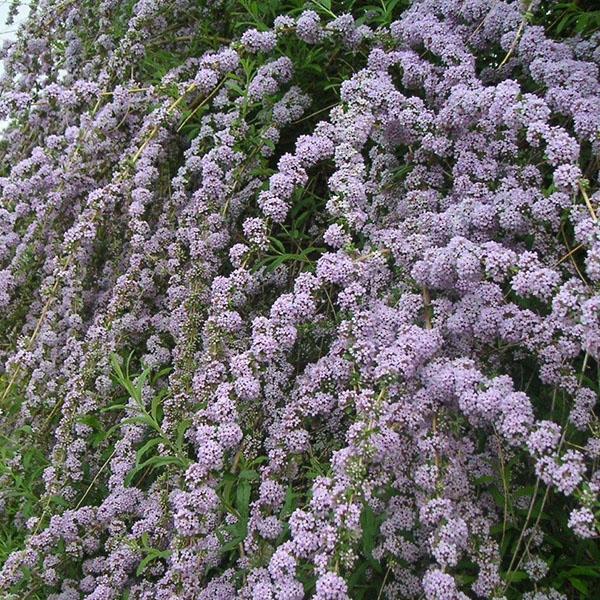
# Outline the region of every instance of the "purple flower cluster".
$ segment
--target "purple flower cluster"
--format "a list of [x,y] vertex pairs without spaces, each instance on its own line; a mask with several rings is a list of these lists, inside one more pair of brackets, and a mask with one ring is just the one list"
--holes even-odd
[[[14,119],[1,152],[6,171],[0,179],[0,277],[2,402],[22,391],[19,405],[2,414],[2,430],[27,427],[50,461],[43,474],[42,510],[29,524],[24,548],[9,555],[0,571],[0,592],[45,589],[50,599],[190,600],[200,598],[263,600],[295,599],[344,600],[352,597],[352,575],[366,559],[383,567],[382,597],[436,600],[505,597],[500,536],[508,517],[493,499],[504,483],[500,472],[508,459],[519,465],[519,477],[569,504],[568,527],[582,539],[599,537],[600,437],[592,370],[600,357],[600,247],[598,158],[600,154],[600,88],[596,48],[549,39],[541,28],[527,25],[520,3],[501,0],[416,0],[398,21],[375,31],[346,14],[327,20],[312,10],[277,18],[271,31],[248,30],[230,44],[187,59],[149,86],[142,78],[144,53],[169,26],[185,42],[194,26],[187,18],[198,2],[177,0],[168,16],[157,0],[138,0],[118,40],[105,33],[93,58],[74,32],[60,53],[34,26],[52,22],[52,2],[39,2],[27,54],[22,39],[6,52],[0,113]],[[291,41],[335,60],[340,45],[365,61],[340,86],[338,103],[308,130],[293,128],[314,101],[302,88],[293,59],[277,51]],[[518,565],[540,591],[551,566],[534,551],[544,543],[544,523],[526,518]],[[158,377],[139,376],[121,397],[109,358],[132,350]],[[280,241],[309,195],[321,201],[308,217],[310,248],[292,234],[293,251]],[[99,2],[99,31],[124,14],[118,1]],[[71,3],[59,19],[74,25],[86,22],[84,3]],[[465,561],[477,571],[474,578],[460,577]],[[208,2],[201,10],[219,10],[219,2]],[[541,598],[563,597],[550,589]]]

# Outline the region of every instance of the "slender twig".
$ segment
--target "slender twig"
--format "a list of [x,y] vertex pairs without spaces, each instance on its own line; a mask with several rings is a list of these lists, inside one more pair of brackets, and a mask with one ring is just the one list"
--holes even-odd
[[117,449],[116,445],[115,447],[110,455],[103,464],[97,472],[79,501],[75,508],[75,510],[79,509],[86,497],[93,487],[95,483],[105,468],[113,457]]
[[176,131],[180,132],[181,130],[197,112],[211,100],[217,92],[223,85],[227,79],[227,77],[223,77],[217,85],[192,111],[183,121],[178,127]]
[[504,505],[503,509],[504,513],[503,519],[502,534],[500,548],[502,548],[505,540],[508,518],[508,497],[509,493],[508,484],[506,478],[506,470],[503,452],[502,451],[501,439],[496,431],[496,436],[497,440],[499,457],[500,457],[501,476],[503,486],[504,498]]
[[598,219],[586,190],[585,185],[581,179],[578,184],[580,190],[594,223],[598,223]]
[[387,569],[379,592],[377,598],[377,600],[381,600],[387,579],[391,571],[391,566],[388,566],[388,569]]
[[[151,131],[137,151],[131,159],[132,163],[136,163],[139,158],[147,146],[157,134],[159,130],[159,125],[156,125]],[[167,109],[166,113],[169,115],[174,111],[185,98],[189,93],[196,89],[196,83],[191,83],[181,96],[176,99]]]
[[297,120],[292,122],[292,126],[293,125],[300,123],[309,119],[321,113],[331,109],[339,105],[339,103],[337,102],[316,111]]
[[584,245],[583,244],[579,244],[579,245],[572,249],[555,263],[554,266],[555,267],[559,265],[574,254],[576,252],[580,249],[584,247]]
[[504,66],[509,59],[512,55],[517,45],[520,40],[521,36],[530,16],[529,9],[531,4],[531,0],[530,0],[523,14],[522,20],[517,30],[510,47],[506,55],[502,61],[497,68],[499,69]]
[[569,251],[569,257],[572,264],[577,273],[584,284],[589,288],[589,284],[581,272],[577,264],[572,255],[573,253],[570,248],[565,232],[563,227],[561,231],[565,245]]

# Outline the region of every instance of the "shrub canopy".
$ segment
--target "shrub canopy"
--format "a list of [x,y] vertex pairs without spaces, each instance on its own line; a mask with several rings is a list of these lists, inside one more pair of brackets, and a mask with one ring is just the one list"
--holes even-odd
[[38,0],[14,42],[4,45],[0,116],[9,121],[0,139],[0,523],[1,597],[62,600],[337,599],[598,598],[600,426],[595,411],[600,373],[600,245],[598,173],[600,151],[599,18],[592,5],[488,0],[391,0],[372,5],[357,1]]

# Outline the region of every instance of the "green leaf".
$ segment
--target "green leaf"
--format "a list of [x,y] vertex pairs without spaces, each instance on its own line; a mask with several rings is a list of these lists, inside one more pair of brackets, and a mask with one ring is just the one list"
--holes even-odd
[[511,571],[510,573],[504,574],[503,578],[508,582],[519,582],[528,579],[528,574],[523,571]]
[[56,495],[52,495],[50,499],[52,503],[63,507],[69,507],[69,502],[60,496]]
[[175,446],[177,450],[180,454],[183,454],[183,446],[185,439],[185,435],[188,429],[192,423],[191,419],[184,419],[177,424],[176,433],[176,441]]
[[153,469],[171,464],[176,464],[183,468],[187,465],[178,457],[170,456],[155,456],[148,459],[139,465],[140,469],[150,467]]
[[168,390],[162,390],[156,394],[151,403],[151,408],[150,413],[153,418],[157,423],[159,419],[158,412],[160,406],[168,394]]
[[249,482],[244,479],[240,479],[237,485],[236,494],[236,507],[241,516],[247,517],[249,513],[249,506],[251,494],[251,487]]
[[474,480],[474,483],[478,485],[487,485],[491,483],[495,483],[496,482],[496,478],[494,476],[488,475],[487,476],[483,476],[479,477]]
[[285,247],[282,242],[278,239],[274,237],[270,237],[267,239],[269,239],[271,243],[275,250],[279,253],[285,253],[286,251]]
[[500,508],[504,508],[505,501],[504,499],[504,495],[495,487],[490,487],[488,490],[494,501]]
[[361,561],[358,566],[349,579],[348,583],[351,590],[360,582],[365,580],[365,574],[370,565],[368,561]]
[[116,375],[117,382],[123,385],[127,381],[124,375],[120,364],[118,360],[118,355],[113,353],[110,357],[110,361],[113,371]]
[[286,495],[283,507],[282,507],[280,515],[282,518],[290,514],[293,510],[296,504],[296,499],[297,495],[294,491],[292,486],[288,485],[286,492]]
[[151,416],[147,414],[142,415],[138,415],[131,417],[129,417],[121,421],[121,424],[146,425],[153,429],[159,433],[162,434],[161,428]]
[[135,397],[136,401],[141,404],[142,402],[142,395],[144,386],[146,381],[150,375],[151,371],[151,368],[146,368],[138,377],[134,388],[136,396]]
[[127,404],[115,404],[117,405],[113,405],[100,409],[99,413],[105,413],[113,411],[119,411],[123,410],[127,408]]
[[155,383],[159,380],[167,375],[172,371],[172,367],[164,367],[164,368],[158,371],[152,378],[152,382]]
[[566,14],[560,21],[557,26],[556,29],[557,33],[561,33],[564,29],[565,30],[572,20],[576,18],[575,15],[571,14]]
[[365,504],[361,517],[362,532],[363,550],[365,557],[372,558],[372,552],[374,548],[379,531],[379,523],[377,517],[369,505]]
[[155,437],[146,442],[142,447],[137,450],[136,455],[137,458],[136,461],[138,465],[146,452],[159,444],[163,441],[161,438]]
[[125,480],[125,485],[128,486],[137,474],[145,469],[154,470],[160,467],[172,464],[177,465],[182,469],[183,469],[187,466],[180,458],[172,456],[162,456],[158,455],[150,458],[138,465],[130,471]]
[[400,2],[404,0],[386,0],[385,5],[385,11],[387,16],[391,16],[394,10],[399,3]]
[[592,577],[600,577],[600,567],[588,566],[575,566],[570,569],[565,573],[568,575],[582,575]]
[[583,580],[577,579],[579,578],[570,577],[568,580],[571,585],[577,590],[587,596],[589,592],[589,589],[587,583],[586,584]]
[[145,558],[141,560],[136,571],[136,576],[140,576],[144,571],[150,562],[160,558],[168,558],[171,554],[171,552],[167,550],[163,550],[151,549]]
[[222,546],[221,550],[224,552],[228,552],[237,548],[240,543],[244,541],[245,535],[245,527],[243,532],[237,533],[226,543]]

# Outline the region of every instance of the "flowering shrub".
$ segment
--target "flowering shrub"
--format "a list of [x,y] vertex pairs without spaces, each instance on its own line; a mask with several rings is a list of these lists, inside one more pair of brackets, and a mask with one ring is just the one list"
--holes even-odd
[[321,2],[38,0],[15,42],[4,46],[0,114],[9,121],[1,140],[0,219],[1,500],[0,589],[4,598],[173,600],[180,599],[510,598],[547,599],[596,597],[599,589],[600,427],[595,411],[600,372],[600,241],[598,175],[600,151],[599,35],[553,37],[544,29],[543,6],[502,0],[417,0],[412,3]]

